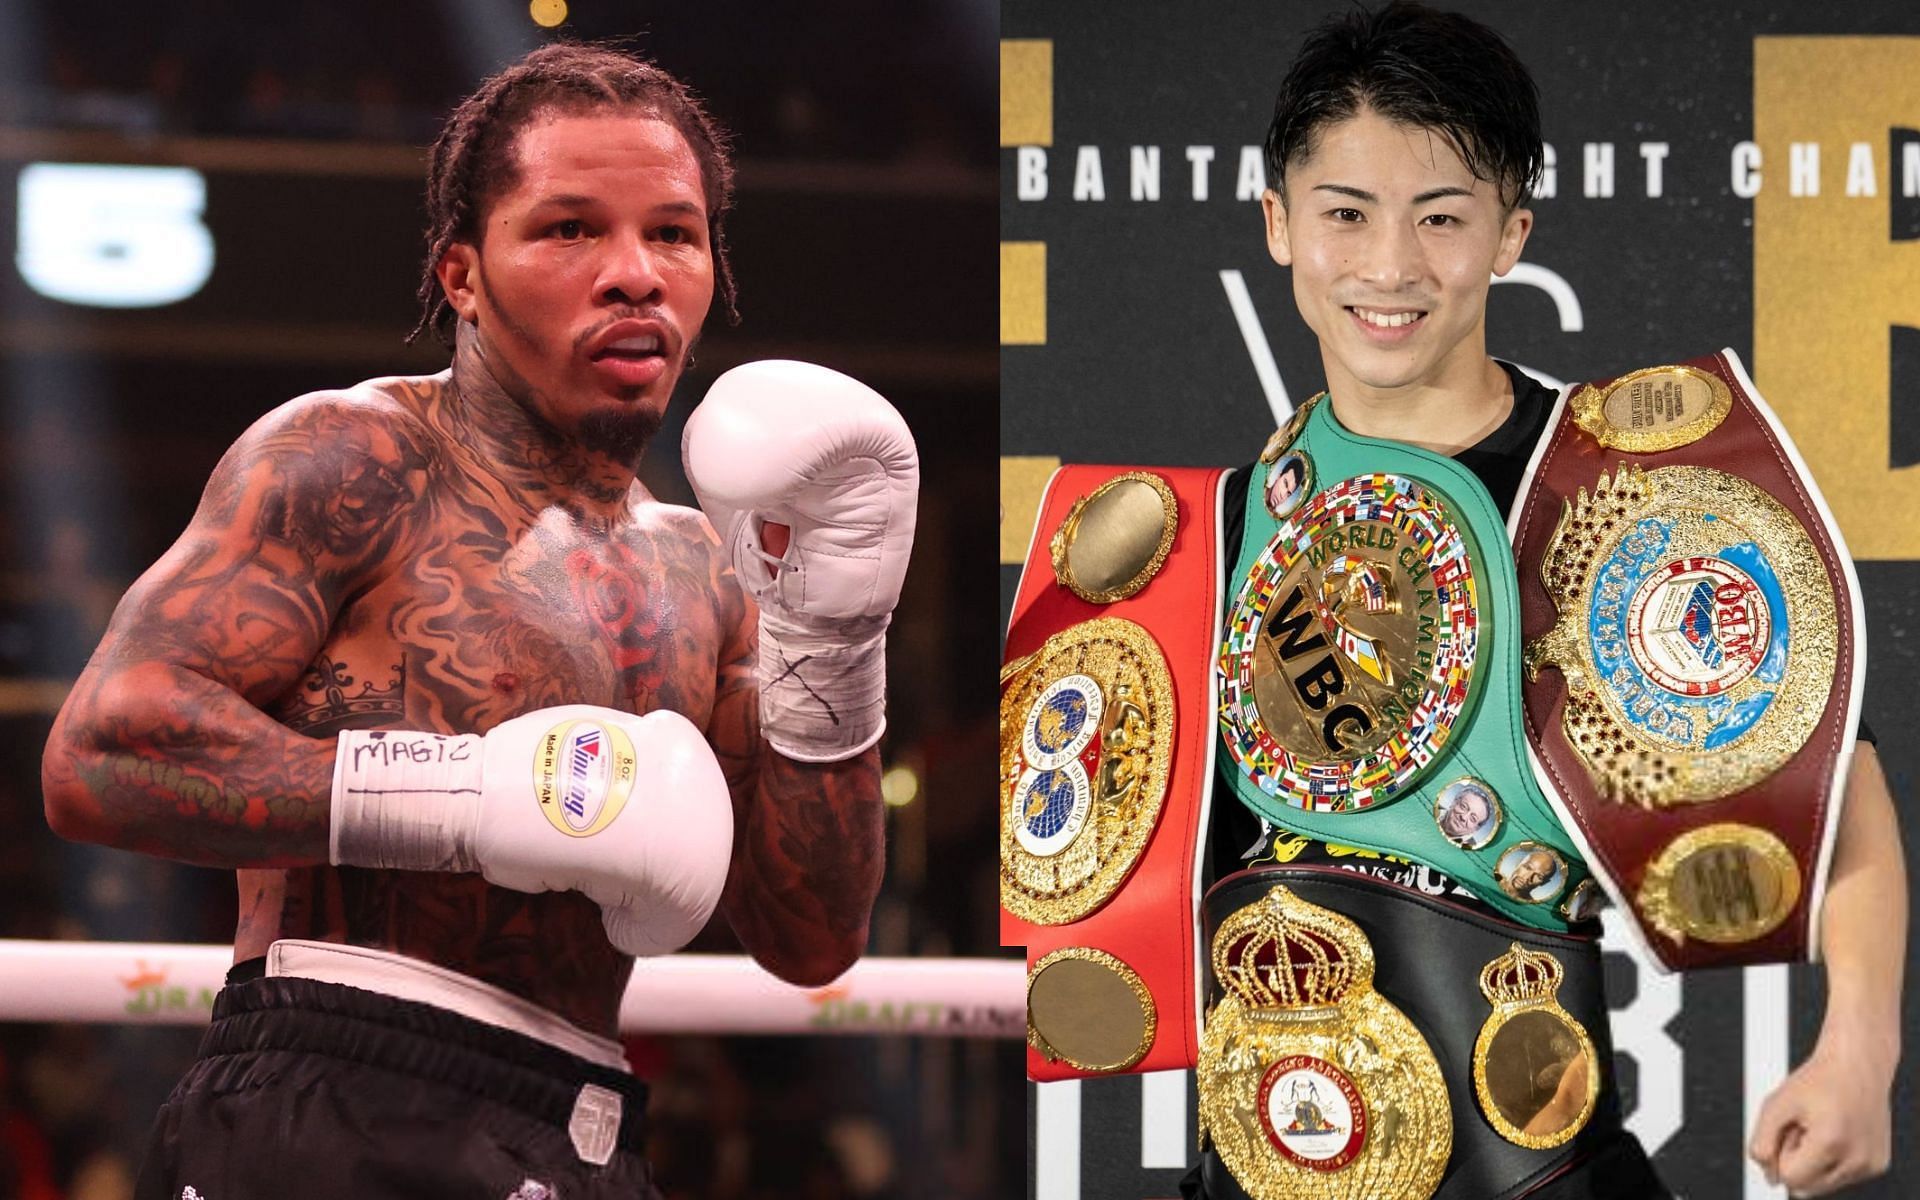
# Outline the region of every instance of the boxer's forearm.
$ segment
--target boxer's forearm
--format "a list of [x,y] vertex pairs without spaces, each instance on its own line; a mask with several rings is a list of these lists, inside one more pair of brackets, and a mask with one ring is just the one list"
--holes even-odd
[[336,742],[306,738],[280,725],[229,688],[191,670],[159,663],[95,666],[80,679],[56,721],[43,760],[43,785],[48,821],[62,836],[206,866],[227,867],[287,867],[325,863],[328,851],[328,809]]
[[812,986],[826,983],[849,968],[865,948],[869,919],[884,871],[884,824],[878,751],[873,749],[839,763],[806,763],[789,760],[767,748],[762,753],[750,800],[737,818],[735,857],[722,902],[730,923],[745,948],[765,969],[790,982]]
[[1853,763],[1822,921],[1821,948],[1827,969],[1828,1001],[1818,1052],[1844,1052],[1889,1084],[1900,1049],[1900,1008],[1908,923],[1908,895],[1900,833],[1891,798],[1875,752],[1863,743]]

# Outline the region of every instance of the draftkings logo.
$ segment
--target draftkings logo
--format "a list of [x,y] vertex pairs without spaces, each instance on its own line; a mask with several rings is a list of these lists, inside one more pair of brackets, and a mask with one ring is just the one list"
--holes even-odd
[[125,1012],[132,1017],[153,1017],[168,1013],[195,1012],[211,1015],[216,990],[206,986],[193,987],[168,984],[168,970],[151,968],[144,960],[137,960],[132,974],[118,978],[127,991]]
[[936,1033],[949,1036],[1025,1036],[1025,1008],[987,1005],[954,1005],[913,1001],[870,1000],[853,997],[845,986],[816,989],[810,997],[816,1009],[807,1024],[815,1029],[839,1032],[881,1033]]

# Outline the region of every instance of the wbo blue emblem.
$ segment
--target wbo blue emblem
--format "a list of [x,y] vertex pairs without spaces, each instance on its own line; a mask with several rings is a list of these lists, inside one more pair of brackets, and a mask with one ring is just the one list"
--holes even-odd
[[[1588,606],[1586,630],[1600,682],[1615,698],[1626,721],[1637,730],[1676,747],[1711,750],[1737,740],[1760,720],[1774,699],[1786,668],[1790,635],[1788,612],[1779,576],[1764,550],[1750,539],[1701,546],[1696,536],[1675,540],[1679,517],[1647,516],[1638,520],[1601,563]],[[1704,513],[1698,527],[1714,528],[1715,517]]]

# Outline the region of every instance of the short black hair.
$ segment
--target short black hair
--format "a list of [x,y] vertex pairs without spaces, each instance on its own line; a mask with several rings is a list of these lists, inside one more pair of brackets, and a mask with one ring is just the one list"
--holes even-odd
[[1285,169],[1313,154],[1321,129],[1369,109],[1395,123],[1436,130],[1445,136],[1474,177],[1498,185],[1502,204],[1511,209],[1528,201],[1545,164],[1537,85],[1499,33],[1463,15],[1438,11],[1408,0],[1394,0],[1384,6],[1331,17],[1309,32],[1279,90],[1264,147],[1269,186],[1284,196]]
[[542,115],[589,113],[609,109],[630,109],[668,121],[683,135],[700,165],[717,293],[730,322],[739,323],[736,292],[725,233],[725,219],[733,201],[734,177],[730,138],[689,86],[650,60],[611,44],[560,43],[544,45],[486,80],[449,115],[429,154],[426,201],[429,223],[426,256],[416,294],[422,311],[409,343],[430,329],[450,347],[455,319],[437,279],[436,267],[453,242],[480,243],[486,206],[517,183],[517,144],[520,133]]

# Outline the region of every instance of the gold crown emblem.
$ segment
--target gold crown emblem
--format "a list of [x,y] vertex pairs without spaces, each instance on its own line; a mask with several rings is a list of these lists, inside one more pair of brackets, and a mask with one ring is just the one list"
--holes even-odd
[[1371,947],[1359,927],[1341,914],[1304,902],[1283,886],[1276,886],[1257,902],[1232,913],[1214,934],[1211,957],[1215,975],[1223,987],[1250,1009],[1300,1009],[1333,1007],[1352,993],[1370,988],[1374,966]]
[[1486,964],[1480,975],[1480,989],[1493,1006],[1553,1001],[1565,973],[1559,963],[1549,954],[1530,951],[1515,941],[1508,952]]

